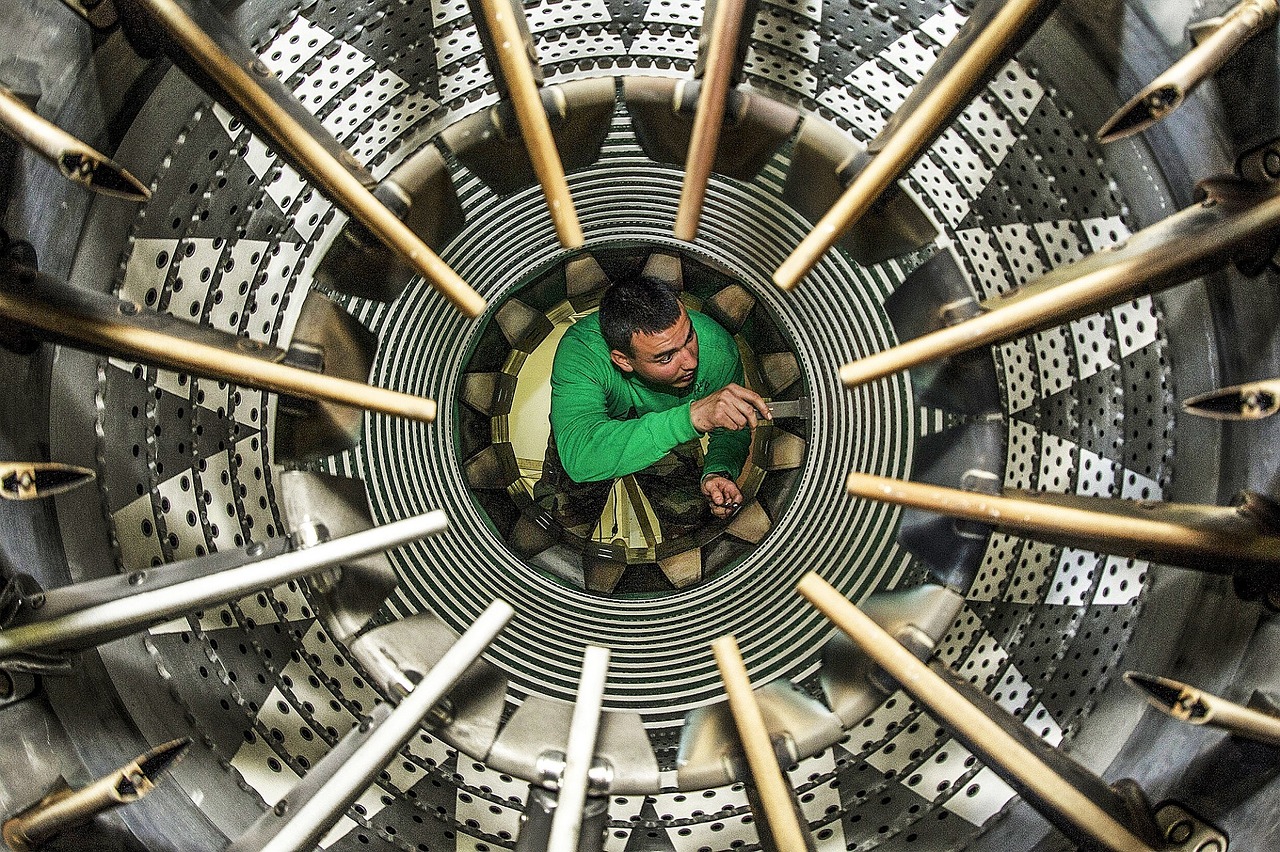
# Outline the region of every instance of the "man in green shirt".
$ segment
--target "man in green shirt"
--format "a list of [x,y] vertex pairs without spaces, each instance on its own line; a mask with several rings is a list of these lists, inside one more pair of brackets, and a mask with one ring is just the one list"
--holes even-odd
[[[736,482],[748,453],[752,429],[761,417],[770,418],[768,406],[758,394],[743,386],[743,367],[733,337],[710,317],[684,308],[677,295],[665,282],[644,277],[611,285],[601,300],[600,311],[571,325],[558,346],[551,375],[551,439],[535,498],[571,531],[587,537],[594,528],[615,479],[635,473],[669,539],[699,525],[708,506],[715,517],[728,518],[744,500]],[[699,435],[711,433],[704,462],[699,468]]]

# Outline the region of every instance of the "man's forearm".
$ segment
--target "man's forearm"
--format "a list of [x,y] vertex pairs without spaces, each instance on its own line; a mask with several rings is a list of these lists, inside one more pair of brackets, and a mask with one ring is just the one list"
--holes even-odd
[[698,437],[690,422],[687,404],[666,411],[650,413],[630,420],[591,421],[584,418],[572,419],[558,428],[554,417],[553,422],[557,445],[565,471],[575,482],[591,482],[613,479],[643,470],[656,462],[677,446]]
[[723,472],[731,479],[736,479],[741,472],[749,451],[752,432],[746,429],[733,431],[721,429],[711,433],[704,462],[705,473]]

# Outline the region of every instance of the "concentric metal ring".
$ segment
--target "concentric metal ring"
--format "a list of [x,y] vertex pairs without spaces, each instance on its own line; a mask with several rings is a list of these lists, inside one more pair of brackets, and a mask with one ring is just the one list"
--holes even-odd
[[[702,242],[787,323],[820,412],[793,512],[747,564],[703,589],[676,596],[651,620],[633,606],[567,594],[516,564],[468,502],[447,424],[419,427],[371,419],[364,448],[331,461],[332,470],[371,481],[377,521],[443,505],[455,518],[451,544],[399,555],[404,592],[392,602],[393,615],[436,606],[455,627],[469,623],[492,596],[511,595],[525,614],[498,652],[518,691],[570,696],[582,642],[625,624],[633,636],[613,707],[664,702],[649,714],[651,725],[673,724],[678,710],[720,695],[698,652],[681,656],[672,649],[701,647],[718,630],[742,628],[755,682],[809,672],[825,631],[789,592],[792,579],[815,567],[856,597],[885,579],[910,584],[924,576],[892,543],[893,512],[849,502],[838,487],[848,469],[909,476],[914,434],[943,427],[938,412],[915,412],[904,375],[849,394],[834,384],[834,365],[890,342],[878,306],[913,260],[856,271],[835,260],[792,294],[776,293],[764,277],[806,230],[777,200],[781,160],[750,185],[713,181]],[[1078,252],[1100,247],[1131,223],[1100,159],[1059,96],[1014,62],[903,181],[943,226],[939,247],[954,252],[979,295],[1003,290]],[[333,227],[301,227],[326,204],[272,182],[278,168],[240,138],[230,152],[213,119],[172,106],[179,81],[169,80],[161,98],[175,122],[168,136],[139,121],[149,139],[175,139],[156,174],[158,196],[131,225],[139,239],[124,276],[153,277],[164,301],[186,277],[186,300],[210,274],[202,321],[288,335],[290,311]],[[246,418],[244,431],[226,430],[187,400],[191,388],[142,370],[135,377],[104,363],[96,401],[103,494],[124,566],[272,533],[271,404],[250,393],[230,414]],[[1151,394],[1151,376],[1167,374],[1161,316],[1146,302],[999,348],[994,356],[1004,383],[1012,485],[1066,490],[1142,486],[1157,495],[1167,476],[1171,416]],[[1072,736],[1126,640],[1143,569],[998,536],[940,657],[1048,731]],[[167,687],[253,788],[270,797],[280,770],[324,749],[281,719],[286,712],[332,736],[377,697],[351,671],[351,658],[304,621],[311,614],[301,593],[284,589],[190,621],[196,663],[188,665],[187,634],[153,637],[157,662],[182,672],[213,661],[230,693],[224,702],[214,681],[174,678]],[[1004,803],[948,739],[898,701],[877,710],[846,756],[836,748],[814,759],[811,780],[835,846],[883,843],[910,826],[926,849],[941,825],[946,847],[962,845]],[[806,59],[813,26],[788,11],[790,50],[754,39],[748,83],[768,90],[772,67],[814,67],[814,86],[796,99],[861,138],[869,138],[962,15],[943,1],[884,23],[876,4],[819,9],[822,56]],[[428,101],[435,82],[406,68],[421,38],[457,41],[462,4],[428,37],[400,22],[421,12],[370,7],[369,16],[338,4],[308,9],[289,26],[334,43],[335,71],[301,60],[290,86],[337,74],[343,34],[360,32],[360,47],[377,51],[385,29],[414,47],[372,57],[421,87],[351,131],[350,145],[370,163],[415,136],[423,113],[442,123],[494,100],[476,47],[463,63],[434,69],[455,91],[438,111]],[[391,305],[351,304],[383,338],[373,382],[438,397],[445,412],[457,405],[458,363],[475,329],[416,288]],[[529,267],[559,258],[536,190],[496,200],[471,175],[458,171],[457,184],[472,224],[445,255],[488,296],[502,296]],[[570,180],[592,239],[644,238],[658,243],[669,234],[679,173],[651,163],[615,133],[599,165]],[[451,830],[491,840],[502,821],[461,805],[473,796],[512,812],[478,764],[468,769],[439,747],[441,789],[411,803],[413,776],[384,785],[395,804],[420,813],[383,812],[384,839],[437,843],[420,819],[439,803]],[[600,57],[548,66],[550,79],[634,72],[690,43],[687,28],[647,20],[671,4],[649,4],[644,43],[587,46]],[[681,802],[659,797],[660,824],[692,826],[695,834],[722,817],[712,805],[688,818]],[[185,471],[206,495],[196,528],[186,528],[187,494],[172,481]],[[913,790],[921,777],[943,774],[950,788],[925,802]],[[536,37],[574,36],[575,24],[542,20]],[[617,837],[641,806],[614,800]],[[730,824],[715,848],[753,842]],[[724,788],[723,799],[735,816],[746,813],[740,793]],[[272,628],[298,640],[272,657]],[[344,96],[318,105],[323,116],[349,109]],[[1085,482],[1085,450],[1107,478]],[[1118,594],[1109,576],[1119,568],[1132,594]],[[626,4],[611,34],[642,13]],[[680,667],[670,694],[662,692],[666,667]],[[1102,397],[1115,418],[1087,415]],[[138,533],[139,519],[155,523],[156,535]],[[102,253],[114,248],[95,238],[87,246]],[[651,640],[670,651],[648,654]]]
[[[903,377],[852,394],[839,387],[834,368],[845,359],[891,345],[894,337],[879,302],[893,285],[882,270],[860,269],[833,255],[795,293],[780,293],[768,276],[805,226],[777,204],[769,172],[750,183],[715,181],[695,251],[728,268],[779,318],[810,384],[815,412],[810,448],[793,504],[763,544],[735,569],[696,589],[644,602],[597,598],[551,582],[510,554],[471,501],[450,431],[373,417],[359,452],[361,474],[368,482],[376,520],[382,521],[430,506],[447,509],[452,529],[443,537],[408,549],[396,559],[404,582],[393,606],[399,616],[428,607],[459,628],[470,622],[491,596],[510,600],[520,614],[492,652],[519,691],[572,700],[584,646],[595,642],[615,649],[606,706],[640,712],[655,725],[671,724],[689,708],[720,699],[722,690],[707,645],[725,632],[738,634],[753,676],[802,679],[811,673],[828,627],[790,588],[801,573],[815,564],[851,595],[858,598],[892,579],[908,558],[893,543],[894,510],[855,502],[840,493],[844,473],[853,468],[903,477],[908,472],[917,411]],[[621,239],[676,245],[670,234],[679,195],[681,172],[645,159],[630,143],[626,122],[619,120],[600,163],[570,180],[583,226],[594,243]],[[361,316],[381,340],[374,380],[403,390],[436,388],[444,410],[455,403],[462,365],[457,355],[470,349],[479,326],[463,327],[438,298],[420,289]],[[478,191],[468,199],[468,227],[445,255],[496,307],[527,271],[560,256],[537,188],[503,199]],[[807,543],[803,563],[790,556],[798,541]]]

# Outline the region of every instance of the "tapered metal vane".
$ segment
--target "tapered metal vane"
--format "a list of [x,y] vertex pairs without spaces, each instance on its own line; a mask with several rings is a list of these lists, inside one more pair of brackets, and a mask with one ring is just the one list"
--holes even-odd
[[711,36],[706,48],[705,69],[686,160],[685,173],[674,231],[678,239],[692,241],[697,233],[708,182],[715,159],[738,48],[738,40],[747,4],[746,0],[717,0],[714,6],[714,20],[704,11],[703,28],[711,27]]
[[186,322],[107,295],[70,286],[29,269],[0,261],[0,316],[31,329],[40,338],[76,348],[252,388],[309,399],[335,403],[426,422],[434,421],[437,405],[432,400],[303,369],[286,364],[287,351],[243,337]]
[[31,652],[66,652],[87,648],[131,634],[179,616],[233,600],[372,554],[443,531],[448,525],[443,511],[432,511],[287,553],[283,542],[256,544],[237,551],[228,551],[155,568],[54,589],[25,597],[14,621],[0,631],[0,661]]
[[353,730],[286,795],[261,817],[227,848],[226,852],[309,852],[378,776],[422,726],[426,718],[508,624],[515,611],[503,601],[494,601],[392,711],[379,704],[371,718]]
[[789,786],[783,774],[759,705],[753,692],[748,674],[735,637],[724,636],[714,642],[712,647],[751,774],[764,810],[762,815],[776,847],[781,850],[804,850],[812,845],[797,817]]
[[510,0],[479,0],[483,10],[483,18],[496,51],[499,68],[490,70],[504,79],[529,156],[542,189],[560,242],[566,248],[577,248],[583,246],[584,238],[568,187],[562,163],[538,89],[520,25],[515,16],[523,14],[523,6]]
[[1104,782],[1030,733],[1018,720],[959,677],[937,664],[927,665],[818,575],[809,573],[799,582],[797,589],[852,640],[881,669],[979,759],[1000,776],[1066,836],[1085,847],[1122,852],[1152,852],[1159,835],[1145,841],[1139,834],[1155,835],[1154,825],[1134,826],[1128,824],[1129,803]]
[[546,852],[579,852],[584,813],[590,785],[590,773],[594,759],[610,656],[608,649],[589,645],[584,655],[583,667],[571,722],[563,772],[560,776],[558,798],[550,829]]
[[122,167],[90,146],[38,115],[9,89],[0,86],[0,130],[54,165],[67,178],[95,192],[134,201],[143,201],[150,197],[150,190]]
[[1227,420],[1253,420],[1267,418],[1280,410],[1280,378],[1248,383],[1219,389],[1189,398],[1183,402],[1183,409],[1189,413],[1214,419]]
[[94,479],[94,472],[86,468],[60,463],[20,462],[0,462],[0,497],[12,500],[30,500],[54,496],[73,489]]
[[486,309],[486,302],[431,250],[397,215],[377,200],[370,188],[377,182],[270,71],[206,0],[115,0],[126,30],[134,47],[144,54],[159,49],[199,86],[246,125],[328,199],[414,267],[426,280],[468,317],[477,317]]
[[847,479],[847,492],[852,495],[925,510],[949,516],[990,524],[999,529],[1050,542],[1111,554],[1142,558],[1168,564],[1227,574],[1274,570],[1280,563],[1280,527],[1276,526],[1273,502],[1253,494],[1239,507],[1227,507],[1126,500],[1006,489],[1000,496],[853,472]]
[[1098,133],[1099,142],[1107,143],[1144,131],[1180,107],[1189,93],[1215,72],[1250,39],[1275,24],[1280,6],[1276,0],[1244,0],[1222,17],[1193,28],[1193,36],[1199,31],[1207,31],[1192,50],[1149,84],[1106,121]]
[[18,852],[37,849],[62,832],[86,822],[101,813],[139,800],[155,789],[159,776],[184,756],[192,741],[188,737],[168,742],[139,756],[134,761],[75,791],[63,783],[35,804],[3,823],[3,838],[9,849]]
[[1119,304],[1143,293],[1169,288],[1234,262],[1251,267],[1259,257],[1271,258],[1280,224],[1280,192],[1234,181],[1211,181],[1200,185],[1207,199],[1131,236],[1126,243],[1057,268],[1013,293],[981,303],[981,314],[842,366],[839,377],[845,386],[853,387],[935,360],[1014,338]]
[[1037,29],[1059,0],[981,0],[954,40],[941,52],[933,67],[913,90],[910,96],[866,149],[867,161],[836,203],[775,272],[773,278],[778,287],[791,290],[824,255],[850,229],[938,137],[973,98],[977,92]]

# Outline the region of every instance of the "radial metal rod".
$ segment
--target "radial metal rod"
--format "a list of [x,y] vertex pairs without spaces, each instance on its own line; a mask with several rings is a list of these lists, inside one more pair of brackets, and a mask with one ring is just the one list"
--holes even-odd
[[[301,549],[151,590],[145,586],[148,576],[155,575],[163,582],[164,567],[128,576],[144,590],[95,602],[93,591],[74,585],[60,596],[57,589],[47,592],[39,607],[33,601],[26,621],[0,630],[0,661],[27,652],[54,652],[86,648],[146,629],[175,617],[234,600],[314,573],[324,568],[348,562],[441,532],[448,524],[443,511],[432,511]],[[81,606],[63,604],[59,597],[89,601]]]
[[850,388],[932,361],[1028,334],[1119,304],[1141,294],[1175,286],[1254,253],[1280,229],[1280,193],[1247,189],[1239,185],[1204,185],[1211,197],[1131,236],[1124,245],[1099,252],[1056,269],[1011,294],[982,303],[982,314],[847,364],[840,368],[840,380]]
[[765,821],[778,849],[785,850],[804,850],[809,845],[795,812],[788,786],[778,762],[775,750],[754,692],[735,637],[728,634],[712,643],[712,648],[753,780],[763,805]]
[[22,462],[0,462],[0,497],[11,500],[29,500],[49,497],[69,491],[94,479],[94,472],[86,468],[60,463]]
[[[141,592],[150,592],[171,587],[194,580],[225,574],[229,570],[275,558],[290,552],[290,540],[285,536],[262,542],[255,542],[239,548],[219,550],[213,553],[122,574],[115,574],[46,590],[33,585],[22,587],[5,634],[18,625],[49,622],[60,617],[103,605],[135,598]],[[119,636],[135,631],[134,625],[125,625]],[[96,644],[107,639],[97,634],[89,644]],[[67,648],[88,646],[68,644]]]
[[956,518],[991,524],[999,529],[1055,543],[1102,552],[1223,573],[1280,566],[1280,537],[1267,514],[1269,508],[1248,502],[1238,507],[1153,502],[1022,491],[1007,488],[1000,496],[854,472],[848,476],[847,491],[851,495],[934,512]]
[[531,67],[519,26],[514,17],[523,7],[508,0],[480,0],[484,13],[485,24],[492,35],[500,66],[500,71],[508,86],[512,105],[535,173],[541,186],[560,242],[566,248],[579,248],[584,244],[584,238],[567,184],[563,167]]
[[143,33],[140,42],[159,45],[173,62],[224,107],[242,119],[328,199],[402,257],[456,307],[471,318],[485,311],[486,301],[432,251],[397,215],[377,200],[369,188],[374,178],[314,119],[247,46],[240,41],[217,12],[203,0],[117,0],[130,32]]
[[585,650],[583,666],[570,727],[563,771],[560,778],[558,797],[551,825],[547,848],[548,852],[578,852],[590,780],[589,775],[594,758],[610,658],[609,649],[589,645]]
[[[477,661],[514,615],[514,611],[506,602],[494,601],[405,697],[392,712],[366,734],[360,731],[362,742],[338,765],[319,765],[288,795],[260,818],[248,831],[227,848],[227,852],[310,852],[321,839],[418,731],[431,711],[450,691],[467,670]],[[319,785],[307,785],[315,775]]]
[[1228,701],[1218,696],[1175,680],[1129,670],[1124,676],[1125,681],[1159,711],[1186,723],[1222,729],[1233,735],[1268,744],[1280,746],[1280,717]]
[[1211,31],[1198,45],[1167,69],[1109,118],[1098,132],[1099,142],[1108,143],[1144,131],[1180,107],[1189,93],[1215,72],[1250,39],[1276,23],[1278,10],[1277,0],[1244,0],[1225,15],[1207,24]]
[[64,177],[92,191],[132,201],[142,201],[150,198],[150,190],[125,169],[87,144],[38,115],[9,89],[0,86],[0,131],[13,138],[55,166]]
[[139,800],[154,790],[160,775],[184,756],[191,743],[189,737],[171,741],[147,752],[128,764],[75,791],[63,784],[29,808],[5,821],[3,825],[3,840],[13,852],[27,852],[38,848],[63,831],[85,823],[99,814]]
[[1025,796],[1041,813],[1073,839],[1085,839],[1110,852],[1153,852],[1152,848],[1104,808],[1058,773],[1034,750],[984,712],[950,682],[918,658],[819,576],[810,572],[799,582],[797,589],[856,644],[934,718],[970,749],[979,759]]
[[942,51],[935,64],[887,126],[867,149],[872,156],[836,203],[775,272],[772,280],[782,289],[793,289],[823,255],[850,229],[937,138],[1004,61],[1033,33],[1058,0],[992,0],[979,5],[953,42]]
[[709,179],[716,155],[735,63],[746,4],[746,0],[716,0],[713,22],[704,19],[703,26],[712,26],[711,37],[707,45],[706,63],[686,159],[685,172],[674,229],[675,237],[692,242],[696,237]]
[[1189,398],[1183,402],[1183,409],[1189,413],[1214,419],[1227,420],[1255,420],[1269,417],[1280,410],[1280,378],[1247,383],[1219,389]]
[[0,315],[35,331],[40,338],[105,355],[276,393],[335,403],[427,422],[435,419],[437,405],[432,400],[282,364],[287,352],[259,342],[164,315],[132,302],[68,285],[24,267],[0,264]]

